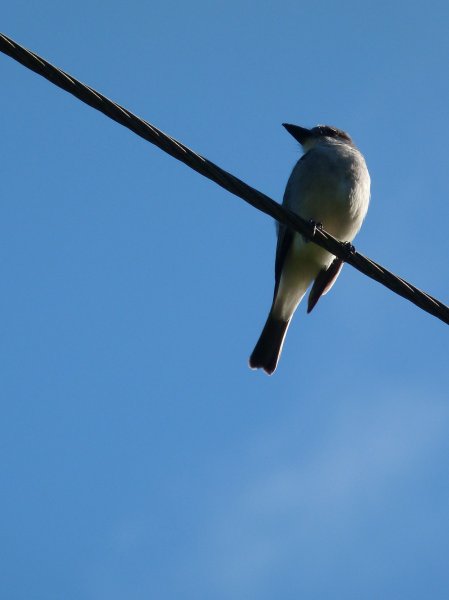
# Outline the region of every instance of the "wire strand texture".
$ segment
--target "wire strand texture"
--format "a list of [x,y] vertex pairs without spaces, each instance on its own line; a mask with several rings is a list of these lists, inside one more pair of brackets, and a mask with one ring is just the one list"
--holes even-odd
[[442,321],[449,325],[449,307],[356,251],[348,251],[348,247],[325,231],[314,226],[265,195],[163,132],[154,126],[48,62],[44,59],[10,39],[6,35],[0,34],[0,51],[9,56],[23,65],[135,133],[144,139],[154,144],[162,150],[245,201],[254,207],[303,235],[363,273]]

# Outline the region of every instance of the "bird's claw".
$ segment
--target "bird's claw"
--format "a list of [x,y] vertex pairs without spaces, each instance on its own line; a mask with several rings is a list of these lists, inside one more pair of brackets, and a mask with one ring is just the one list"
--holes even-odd
[[355,254],[356,250],[354,246],[349,242],[344,242],[343,245],[345,253],[346,254],[345,259],[346,259]]
[[323,224],[320,222],[315,221],[311,219],[310,218],[309,223],[313,229],[311,236],[311,240],[312,239],[315,237],[317,229],[318,230],[323,230]]

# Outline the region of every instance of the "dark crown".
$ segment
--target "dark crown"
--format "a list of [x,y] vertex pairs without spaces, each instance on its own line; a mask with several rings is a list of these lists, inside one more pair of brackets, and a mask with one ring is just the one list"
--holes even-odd
[[336,139],[341,139],[347,142],[353,143],[350,136],[344,131],[332,126],[326,125],[319,125],[311,129],[312,134],[317,137],[330,137]]

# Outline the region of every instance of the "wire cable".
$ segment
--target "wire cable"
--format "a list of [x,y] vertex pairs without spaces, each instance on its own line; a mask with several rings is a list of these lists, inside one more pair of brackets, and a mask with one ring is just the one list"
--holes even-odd
[[386,269],[338,240],[322,229],[316,227],[282,206],[270,198],[190,149],[154,126],[63,71],[57,68],[36,54],[23,47],[5,35],[0,34],[0,51],[51,82],[135,133],[222,187],[271,217],[303,235],[353,267],[447,324],[449,324],[449,307]]

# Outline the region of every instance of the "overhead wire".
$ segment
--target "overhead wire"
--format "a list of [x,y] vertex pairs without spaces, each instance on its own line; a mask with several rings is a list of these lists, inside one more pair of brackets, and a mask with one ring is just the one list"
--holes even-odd
[[323,229],[318,227],[285,208],[267,196],[218,166],[151,124],[55,66],[33,52],[25,48],[4,34],[0,34],[0,51],[51,82],[135,133],[222,187],[279,222],[298,232],[363,273],[442,321],[449,325],[449,307],[440,301],[356,251],[353,247],[338,240]]

